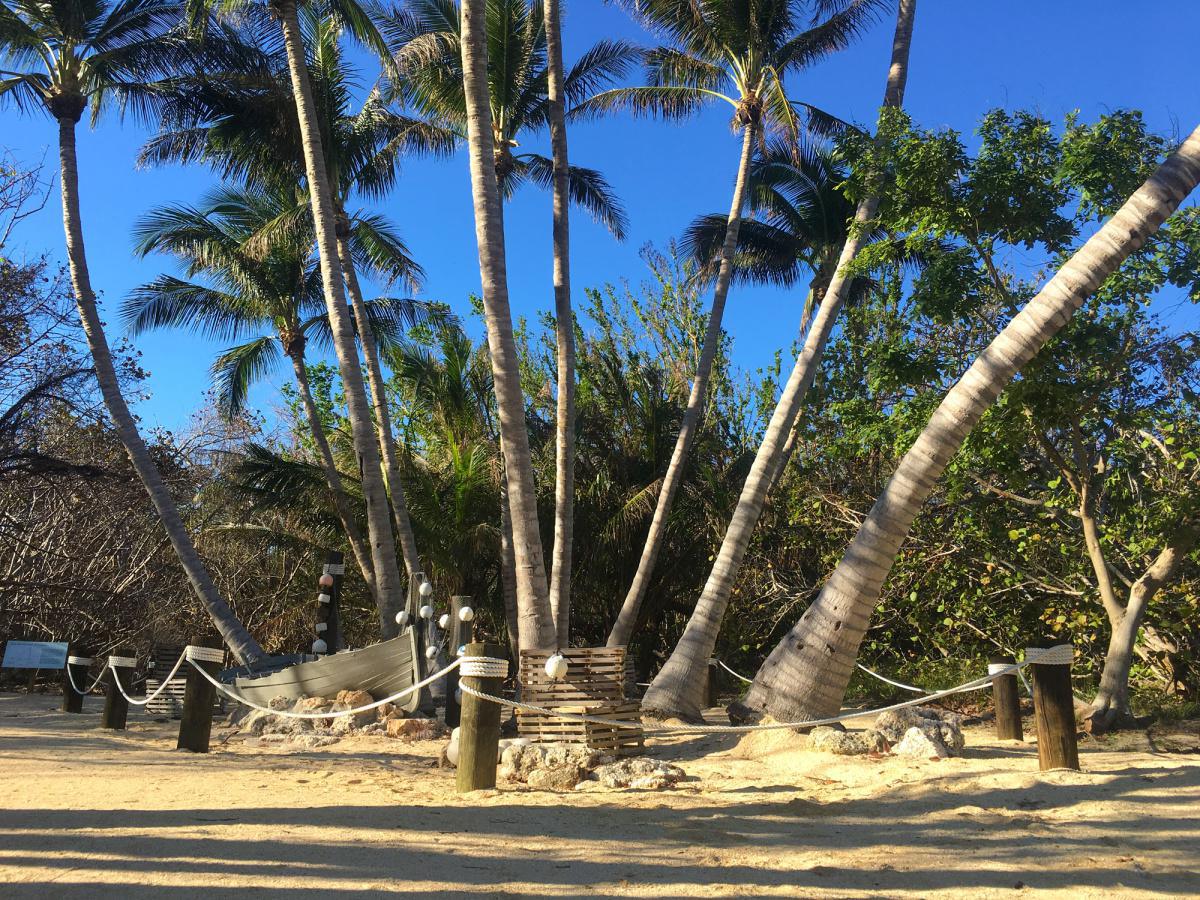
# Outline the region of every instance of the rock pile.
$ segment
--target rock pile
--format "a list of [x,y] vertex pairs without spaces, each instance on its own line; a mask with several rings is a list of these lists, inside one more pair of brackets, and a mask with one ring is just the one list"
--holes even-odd
[[669,788],[686,777],[682,769],[666,762],[642,757],[618,760],[606,754],[577,745],[514,743],[503,749],[498,775],[501,780],[543,790],[568,791],[593,783],[609,789],[660,790]]
[[922,707],[909,707],[881,713],[872,728],[859,732],[849,732],[827,727],[815,727],[809,734],[808,745],[810,749],[841,755],[858,755],[888,753],[917,758],[942,758],[961,755],[964,745],[960,715]]
[[288,745],[308,749],[314,749],[335,743],[342,738],[354,735],[380,735],[411,742],[436,739],[444,736],[448,730],[436,719],[410,718],[394,704],[385,704],[377,708],[335,718],[301,719],[278,715],[279,712],[309,713],[346,711],[368,705],[375,701],[366,691],[341,691],[333,698],[314,696],[295,700],[282,696],[274,697],[267,705],[272,711],[253,710],[236,721],[241,735],[262,745]]

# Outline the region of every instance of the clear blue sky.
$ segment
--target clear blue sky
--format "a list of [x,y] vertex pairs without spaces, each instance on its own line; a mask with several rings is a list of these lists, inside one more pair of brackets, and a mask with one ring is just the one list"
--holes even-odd
[[[1088,118],[1122,106],[1142,109],[1152,129],[1187,134],[1200,120],[1200,100],[1193,63],[1200,26],[1200,2],[1129,3],[1125,0],[1009,0],[1003,3],[921,0],[917,17],[906,106],[925,127],[949,126],[968,134],[983,112],[993,107],[1036,109],[1056,121],[1077,107]],[[603,169],[625,202],[632,222],[629,240],[620,245],[580,213],[572,218],[573,278],[576,290],[645,275],[637,251],[648,240],[663,245],[700,212],[727,211],[738,146],[728,127],[728,111],[717,108],[685,124],[666,124],[620,117],[571,129],[571,162]],[[213,183],[201,168],[136,171],[132,163],[146,132],[110,120],[94,132],[81,132],[78,146],[85,234],[94,282],[104,299],[112,339],[119,334],[114,308],[128,290],[170,267],[165,259],[136,260],[131,254],[130,226],[156,203],[194,201]],[[445,301],[465,316],[468,295],[480,289],[465,155],[449,161],[410,163],[393,197],[379,208],[398,222],[414,254],[429,273],[423,296]],[[181,332],[163,332],[136,339],[150,373],[151,398],[138,407],[145,425],[179,428],[201,402],[216,346]],[[881,97],[893,23],[882,20],[864,41],[790,83],[790,93],[854,121],[871,122]],[[510,291],[515,314],[534,318],[538,310],[552,307],[549,196],[531,188],[514,200],[507,213]],[[776,289],[734,289],[724,320],[735,341],[735,360],[749,369],[767,363],[775,349],[789,345],[798,323],[800,297]],[[574,0],[567,6],[564,26],[568,65],[588,45],[603,36],[648,39],[618,8],[595,0]],[[53,124],[44,117],[24,118],[8,107],[0,116],[0,144],[28,163],[44,158],[52,171],[57,163]],[[62,232],[56,193],[44,211],[24,226],[21,242],[30,253],[50,249],[61,256]],[[251,399],[269,413],[274,389],[269,384]],[[288,375],[281,368],[273,383],[278,386]]]

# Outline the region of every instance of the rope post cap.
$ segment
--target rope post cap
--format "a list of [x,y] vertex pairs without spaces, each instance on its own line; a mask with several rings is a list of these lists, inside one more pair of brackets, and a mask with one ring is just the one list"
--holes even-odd
[[1052,646],[1038,647],[1030,646],[1025,649],[1025,659],[1027,663],[1038,665],[1072,665],[1074,657],[1074,648],[1072,644],[1057,644]]
[[220,648],[215,648],[190,644],[185,649],[185,657],[189,660],[194,660],[200,662],[213,662],[220,663],[224,662],[224,650]]

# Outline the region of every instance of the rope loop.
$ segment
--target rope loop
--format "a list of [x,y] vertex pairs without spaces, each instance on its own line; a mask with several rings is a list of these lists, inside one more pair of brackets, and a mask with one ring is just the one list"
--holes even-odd
[[137,660],[135,657],[109,656],[107,665],[113,668],[136,668],[137,664]]
[[465,677],[486,678],[506,678],[509,670],[509,660],[486,657],[479,657],[465,656],[460,658],[460,674]]
[[188,645],[185,649],[184,654],[186,659],[190,661],[224,663],[225,650],[219,648],[213,648],[194,645]]
[[1069,666],[1073,663],[1074,655],[1073,644],[1061,644],[1046,648],[1025,648],[1025,662],[1040,665],[1065,665]]
[[67,665],[89,666],[94,662],[93,658],[73,656],[68,656],[67,661]]

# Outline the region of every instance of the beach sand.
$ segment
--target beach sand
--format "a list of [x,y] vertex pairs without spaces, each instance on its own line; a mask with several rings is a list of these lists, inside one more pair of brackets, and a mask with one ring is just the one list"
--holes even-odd
[[594,786],[565,795],[510,788],[457,796],[453,770],[436,767],[443,741],[407,744],[381,737],[357,737],[314,752],[250,747],[216,727],[213,753],[199,756],[174,749],[177,722],[153,722],[133,711],[124,733],[99,730],[100,698],[88,697],[85,715],[62,714],[58,696],[3,694],[0,705],[0,898],[298,897],[402,895],[425,898],[480,897],[1186,897],[1200,894],[1200,725],[1191,722],[1081,745],[1083,771],[1039,773],[1035,745],[996,741],[985,726],[968,728],[966,756],[940,761],[840,757],[803,750],[804,738],[785,732],[650,741],[650,754],[682,765],[690,780],[667,792],[612,792]]

